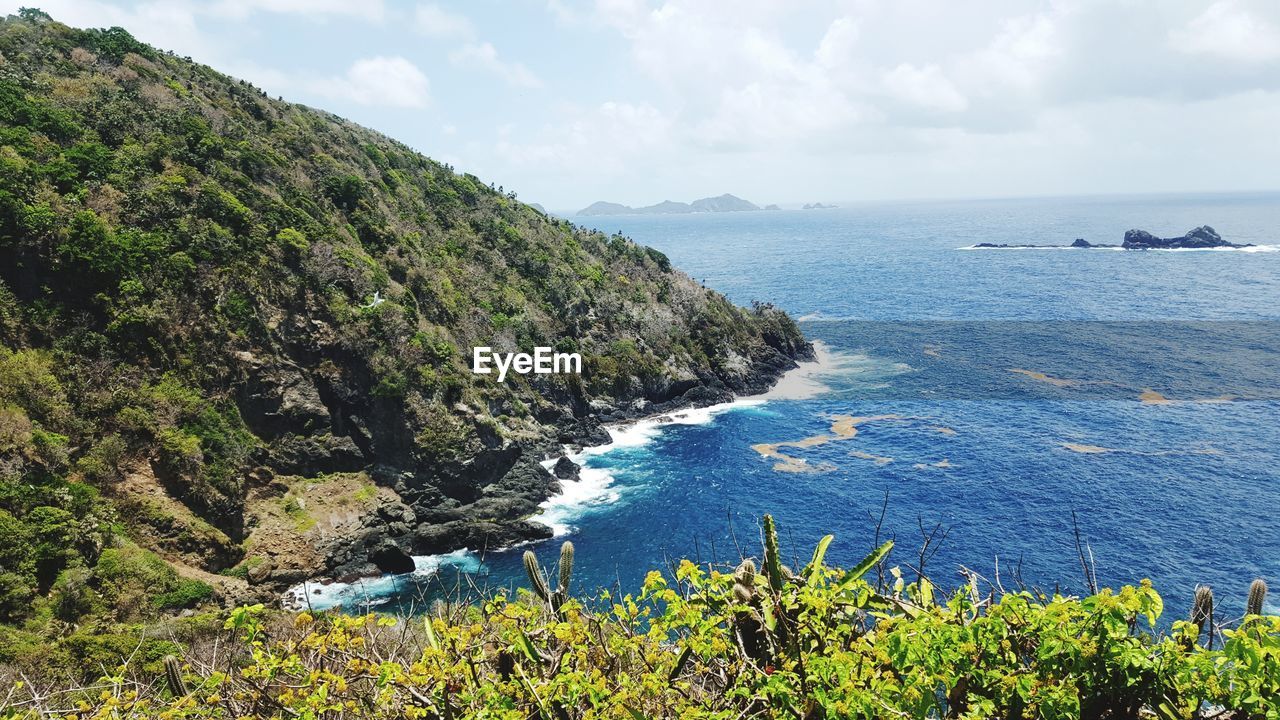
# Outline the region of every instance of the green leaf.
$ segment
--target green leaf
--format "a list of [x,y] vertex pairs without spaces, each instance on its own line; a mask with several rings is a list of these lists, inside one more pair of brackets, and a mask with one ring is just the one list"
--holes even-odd
[[919,593],[922,607],[930,607],[933,603],[934,596],[932,583],[926,578],[921,578],[919,582]]
[[424,629],[429,644],[433,649],[440,650],[440,646],[432,625],[431,618],[428,617],[424,619]]
[[685,646],[668,676],[668,683],[673,683],[683,671],[692,655],[692,646]]
[[868,572],[888,554],[894,545],[892,540],[886,542],[862,559],[853,569],[846,573],[840,584],[842,587],[860,578]]
[[819,542],[816,547],[811,560],[802,573],[810,584],[816,582],[819,573],[827,550],[834,537],[833,535],[829,534],[823,537]]
[[530,661],[536,663],[541,663],[541,656],[529,637],[522,631],[520,631],[516,641],[519,648]]

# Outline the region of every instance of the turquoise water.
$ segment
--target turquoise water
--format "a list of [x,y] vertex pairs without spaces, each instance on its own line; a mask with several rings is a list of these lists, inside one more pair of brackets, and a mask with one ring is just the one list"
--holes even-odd
[[[925,571],[942,585],[955,583],[962,565],[1004,584],[1083,589],[1072,519],[1073,510],[1101,584],[1114,585],[1152,578],[1179,615],[1199,582],[1213,585],[1228,613],[1241,611],[1248,582],[1258,575],[1280,585],[1280,232],[1280,194],[1243,196],[1100,198],[859,205],[832,210],[577,219],[583,224],[624,233],[669,255],[675,265],[736,301],[768,300],[791,312],[828,353],[826,366],[809,374],[811,396],[777,398],[684,418],[683,422],[618,431],[618,447],[582,458],[589,469],[543,517],[577,545],[575,577],[579,591],[611,586],[634,591],[646,571],[680,557],[726,560],[758,547],[757,518],[773,512],[794,555],[805,556],[822,533],[837,535],[828,558],[848,564],[871,548],[883,507],[881,535],[897,539],[891,563],[918,567],[923,534],[939,526],[946,536],[925,559]],[[424,581],[500,586],[523,582],[518,549],[484,556],[458,553],[413,575],[332,595],[352,604],[370,600],[408,607],[420,598]],[[1211,224],[1229,241],[1263,246],[1250,251],[966,250],[975,243],[1118,243],[1129,227],[1175,236],[1201,224]],[[808,448],[780,446],[771,458],[755,446],[836,435]],[[855,417],[856,437],[832,433],[842,416]],[[558,540],[533,548],[552,565]]]

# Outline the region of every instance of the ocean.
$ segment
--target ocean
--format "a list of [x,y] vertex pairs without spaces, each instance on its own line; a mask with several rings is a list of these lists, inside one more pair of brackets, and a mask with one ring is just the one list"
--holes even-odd
[[[857,204],[829,210],[570,218],[579,224],[624,234],[666,253],[677,267],[741,304],[768,301],[790,312],[820,349],[822,361],[792,374],[778,392],[613,430],[614,444],[582,452],[583,476],[546,504],[541,519],[556,529],[557,539],[531,547],[551,567],[562,539],[576,543],[575,593],[636,592],[648,570],[670,568],[678,558],[725,563],[759,551],[758,517],[774,514],[787,552],[801,565],[822,534],[835,534],[828,562],[850,564],[885,537],[896,540],[890,561],[912,577],[920,568],[940,586],[958,585],[963,567],[1008,590],[1026,587],[1081,594],[1086,587],[1081,557],[1100,585],[1113,587],[1150,578],[1165,597],[1168,620],[1187,611],[1196,585],[1211,584],[1226,615],[1242,613],[1247,586],[1255,576],[1280,583],[1280,194],[1111,197]],[[298,588],[313,605],[412,611],[444,593],[525,585],[520,548],[482,554],[466,551],[419,560],[419,572],[345,585]],[[1019,244],[1119,243],[1130,227],[1173,237],[1205,223],[1245,250],[971,249],[976,243]]]

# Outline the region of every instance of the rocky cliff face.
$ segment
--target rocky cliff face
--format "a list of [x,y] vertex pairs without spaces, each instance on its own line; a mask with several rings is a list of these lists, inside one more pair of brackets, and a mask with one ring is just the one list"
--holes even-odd
[[[559,482],[537,462],[564,444],[600,441],[602,422],[763,390],[811,349],[788,316],[768,306],[741,309],[679,272],[658,251],[549,217],[510,194],[328,113],[274,100],[245,83],[139,43],[122,30],[80,31],[30,13],[0,23],[0,374],[11,364],[23,384],[0,393],[0,410],[22,430],[0,438],[0,484],[16,487],[33,479],[97,491],[133,537],[177,563],[242,575],[264,588],[309,576],[403,570],[410,554],[498,546],[549,534],[529,518]],[[510,352],[546,346],[583,355],[582,375],[473,375],[468,366],[472,346]],[[6,510],[22,521],[34,501]],[[95,549],[78,550],[91,565]]]

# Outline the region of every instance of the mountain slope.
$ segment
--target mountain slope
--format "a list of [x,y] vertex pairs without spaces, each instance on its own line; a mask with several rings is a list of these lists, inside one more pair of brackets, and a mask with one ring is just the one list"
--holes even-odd
[[623,215],[683,214],[698,212],[727,212],[761,210],[757,205],[728,193],[715,197],[703,198],[687,203],[667,200],[656,204],[637,208],[606,201],[598,201],[576,213],[580,216]]
[[702,198],[694,201],[690,204],[694,212],[723,212],[756,211],[762,209],[753,203],[733,195],[727,193],[716,197]]
[[[677,271],[655,250],[549,217],[472,176],[432,161],[402,144],[322,111],[270,99],[249,84],[139,43],[122,29],[78,31],[28,10],[0,23],[0,527],[32,536],[43,549],[0,554],[0,618],[23,614],[23,595],[43,596],[79,568],[96,584],[101,552],[128,537],[181,565],[239,575],[270,588],[309,576],[405,569],[409,554],[505,544],[550,532],[528,519],[558,482],[536,462],[565,443],[599,441],[602,421],[764,389],[811,350],[787,315],[764,305],[745,311]],[[582,375],[473,375],[468,368],[474,345],[512,352],[545,345],[583,354]]]

